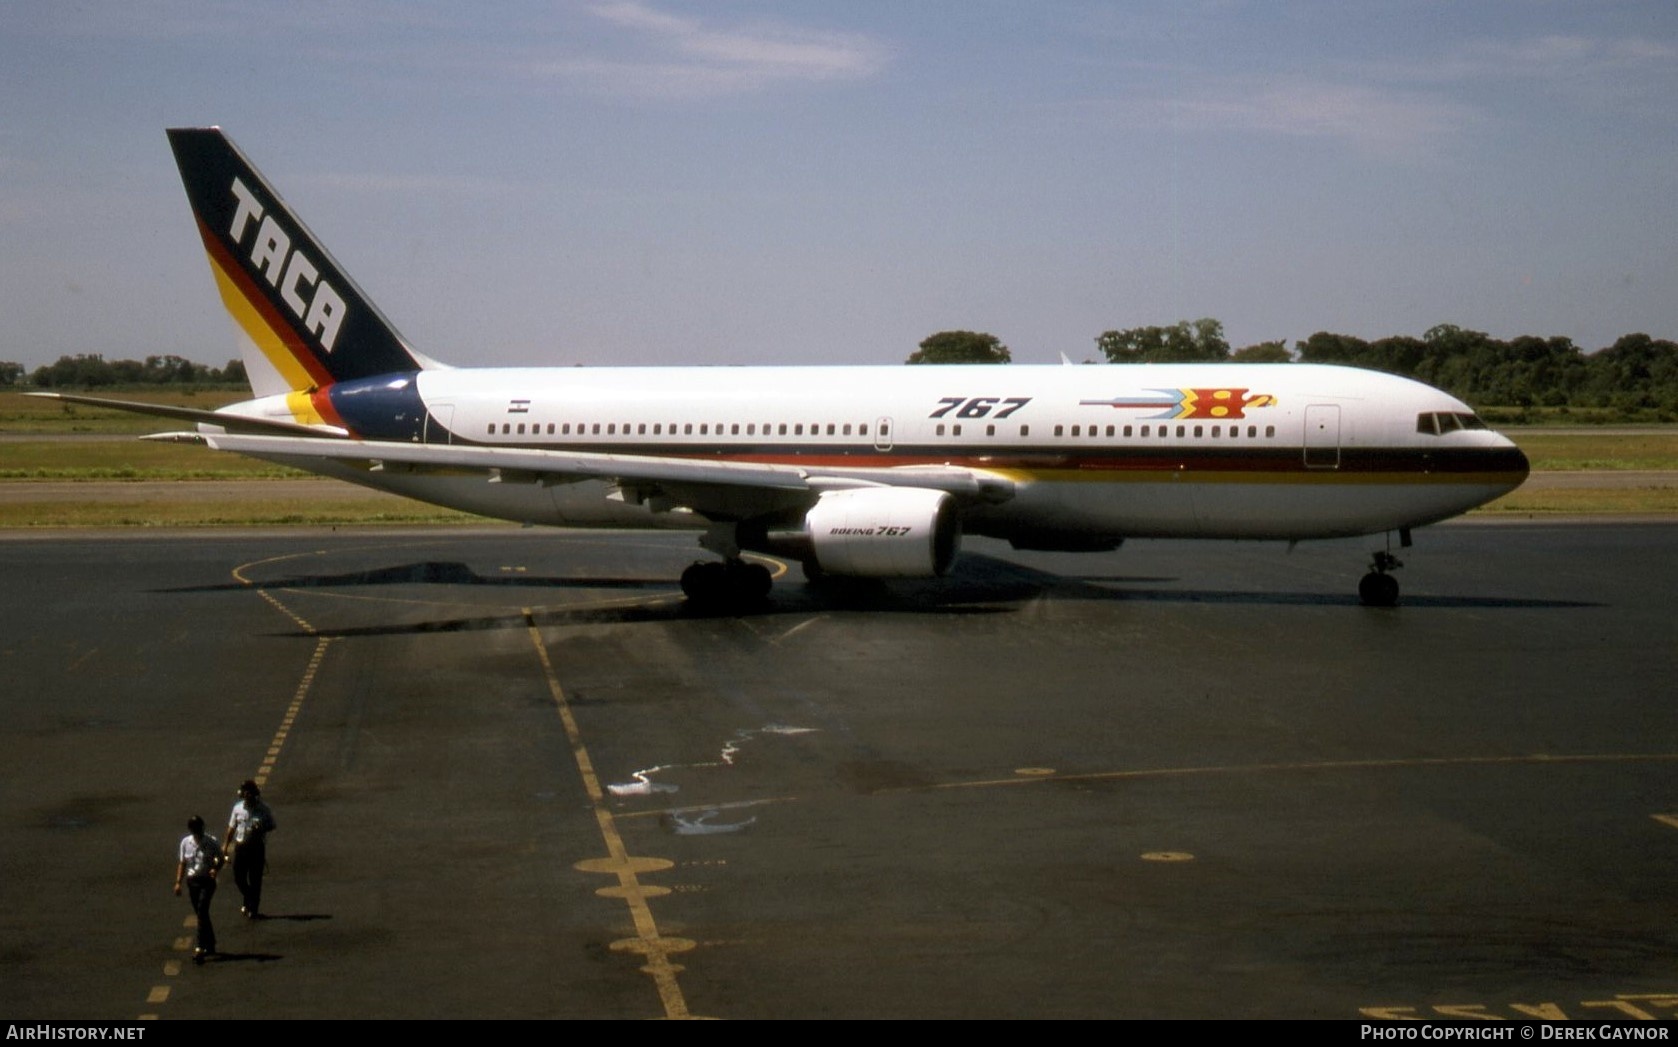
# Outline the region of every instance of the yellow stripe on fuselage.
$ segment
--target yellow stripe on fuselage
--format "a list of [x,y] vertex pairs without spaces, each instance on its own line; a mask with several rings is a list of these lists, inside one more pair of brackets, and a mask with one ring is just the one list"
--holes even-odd
[[[225,308],[263,355],[292,389],[306,390],[315,384],[314,380],[295,357],[278,332],[274,330],[248,300],[238,286],[223,269],[215,257],[210,255],[210,266]],[[313,419],[318,422],[320,418],[316,414]]]
[[287,409],[297,423],[305,425],[329,425],[334,424],[321,415],[314,405],[312,397],[308,392],[296,391],[286,395],[285,402]]

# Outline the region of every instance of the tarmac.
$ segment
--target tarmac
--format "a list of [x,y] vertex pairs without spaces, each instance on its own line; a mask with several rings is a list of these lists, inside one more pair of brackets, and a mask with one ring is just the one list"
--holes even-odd
[[[1112,554],[1030,554],[972,540],[950,579],[814,589],[787,572],[767,604],[736,615],[691,613],[674,581],[697,553],[691,536],[475,528],[0,534],[0,1018],[411,1018],[1612,1018],[1678,1016],[1678,707],[1677,522],[1633,523],[1454,523],[1417,531],[1397,609],[1359,607],[1355,584],[1379,538],[1298,545],[1137,541]],[[219,835],[240,779],[256,776],[277,815],[262,920],[242,921],[230,876],[214,902],[221,955],[194,967],[190,908],[170,893],[177,842],[195,812]]]

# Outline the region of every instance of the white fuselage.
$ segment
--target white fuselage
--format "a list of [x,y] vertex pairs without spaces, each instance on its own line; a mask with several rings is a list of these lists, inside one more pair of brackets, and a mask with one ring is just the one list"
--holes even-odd
[[[1366,370],[1318,365],[1164,365],[443,369],[418,372],[400,394],[424,415],[399,437],[413,443],[582,451],[622,455],[828,467],[956,466],[1008,479],[1014,494],[1004,501],[963,506],[963,529],[1015,540],[1144,537],[1300,539],[1364,534],[1417,526],[1462,513],[1513,489],[1526,477],[1527,461],[1506,438],[1481,426],[1461,401],[1419,382]],[[287,458],[288,463],[427,501],[495,517],[567,526],[697,527],[707,522],[679,506],[624,498],[614,484],[590,480],[556,484],[497,482],[444,470],[372,470],[337,460]],[[395,439],[375,430],[386,404],[373,395],[340,411],[344,428],[370,439]],[[296,394],[239,404],[232,412],[273,417],[294,406]]]

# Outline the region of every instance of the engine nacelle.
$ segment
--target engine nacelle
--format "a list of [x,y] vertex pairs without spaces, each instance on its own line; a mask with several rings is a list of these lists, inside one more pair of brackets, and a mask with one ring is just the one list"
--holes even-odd
[[952,497],[944,492],[918,488],[883,487],[825,492],[805,517],[805,530],[813,557],[823,572],[834,575],[866,577],[928,577],[945,574],[953,562],[960,545],[960,524]]

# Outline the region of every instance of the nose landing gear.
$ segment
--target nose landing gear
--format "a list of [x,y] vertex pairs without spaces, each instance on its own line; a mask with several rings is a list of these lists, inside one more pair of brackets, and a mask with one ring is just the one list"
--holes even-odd
[[1396,579],[1387,572],[1403,565],[1395,555],[1385,551],[1377,551],[1374,555],[1370,572],[1363,576],[1358,587],[1360,602],[1366,606],[1379,607],[1396,607],[1399,595],[1399,585]]
[[[1404,565],[1389,549],[1373,552],[1369,571],[1360,581],[1358,589],[1360,601],[1364,606],[1379,607],[1392,607],[1397,605],[1399,597],[1399,584],[1390,572]],[[1407,549],[1412,544],[1410,528],[1399,528],[1400,546]]]

